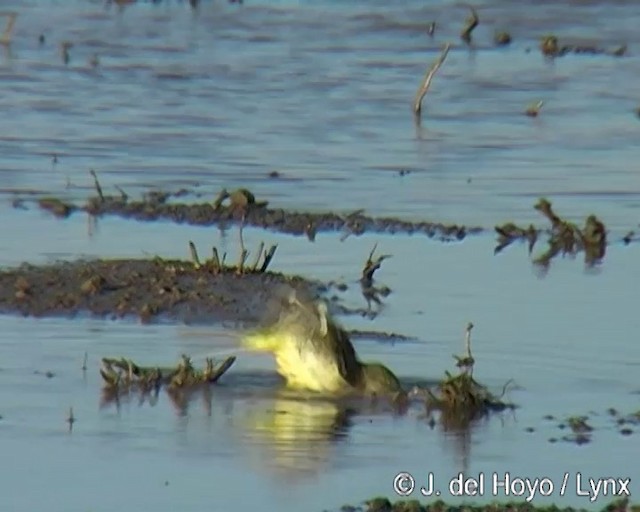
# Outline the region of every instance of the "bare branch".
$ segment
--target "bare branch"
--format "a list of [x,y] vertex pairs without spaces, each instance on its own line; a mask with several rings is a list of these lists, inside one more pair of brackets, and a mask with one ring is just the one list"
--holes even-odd
[[422,101],[427,92],[436,73],[445,60],[451,47],[451,43],[447,43],[438,59],[430,68],[427,72],[421,84],[415,97],[413,109],[416,116],[420,116],[422,109]]

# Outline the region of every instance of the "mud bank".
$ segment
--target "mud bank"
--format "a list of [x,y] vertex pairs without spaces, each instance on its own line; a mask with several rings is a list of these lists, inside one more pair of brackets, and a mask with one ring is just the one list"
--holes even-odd
[[124,194],[120,196],[99,196],[89,198],[85,205],[78,206],[58,198],[41,198],[38,203],[40,207],[61,218],[65,218],[76,212],[84,212],[97,217],[110,215],[140,221],[156,221],[161,220],[198,226],[216,226],[224,227],[242,223],[246,226],[250,226],[298,236],[307,236],[310,240],[314,240],[317,232],[342,232],[345,236],[369,233],[388,233],[423,234],[429,237],[447,241],[464,239],[467,235],[482,232],[482,228],[430,222],[426,221],[415,222],[393,218],[376,218],[367,216],[360,210],[344,215],[328,212],[323,213],[286,211],[280,208],[269,208],[266,203],[255,202],[252,195],[246,196],[237,191],[231,194],[229,204],[225,205],[217,202],[192,204],[168,202],[168,198],[175,194],[163,193],[146,194],[141,200],[131,200]]
[[[269,319],[273,305],[284,291],[293,290],[300,294],[327,301],[331,312],[338,315],[372,316],[370,310],[346,307],[336,293],[344,290],[343,286],[333,283],[324,283],[297,276],[289,276],[279,273],[245,270],[240,273],[236,267],[227,267],[217,272],[211,270],[210,261],[199,265],[186,260],[154,259],[82,260],[39,266],[24,264],[18,267],[0,270],[0,313],[39,317],[88,315],[112,319],[136,317],[145,323],[167,320],[191,324],[231,323],[250,326]],[[385,343],[393,343],[414,339],[397,333],[368,330],[347,331],[355,337]]]
[[118,318],[136,316],[143,322],[164,318],[190,323],[213,322],[257,322],[264,316],[266,307],[275,291],[285,286],[319,297],[325,288],[321,283],[313,282],[300,277],[268,272],[248,272],[240,274],[230,269],[215,273],[186,261],[120,259],[65,262],[44,266],[23,265],[19,267],[0,271],[0,312],[21,314],[27,316],[73,316],[84,313],[102,317]]

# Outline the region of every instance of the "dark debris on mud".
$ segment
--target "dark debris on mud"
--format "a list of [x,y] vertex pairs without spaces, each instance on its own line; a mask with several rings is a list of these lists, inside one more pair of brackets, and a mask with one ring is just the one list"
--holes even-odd
[[60,218],[65,218],[75,212],[81,211],[97,217],[111,215],[139,221],[154,221],[163,220],[183,224],[202,226],[216,225],[222,227],[241,223],[245,225],[298,236],[306,236],[313,241],[317,232],[342,232],[345,236],[369,233],[389,233],[422,234],[445,241],[463,240],[468,234],[479,233],[482,229],[425,221],[415,222],[393,218],[376,218],[367,216],[360,210],[344,215],[336,213],[293,212],[278,208],[270,208],[266,201],[258,202],[248,190],[240,189],[229,193],[224,189],[215,201],[194,204],[171,202],[167,200],[174,194],[158,193],[146,194],[141,200],[130,200],[126,194],[115,196],[98,195],[89,199],[85,205],[79,206],[54,197],[41,198],[38,203],[41,208]]
[[[468,504],[456,505],[448,504],[441,500],[428,504],[421,503],[417,500],[402,500],[392,503],[387,497],[376,497],[365,501],[362,505],[357,506],[345,505],[340,508],[341,512],[588,512],[582,508],[550,506],[536,506],[527,502],[516,502],[494,503],[482,505],[472,505]],[[640,512],[640,506],[631,505],[627,498],[614,501],[602,508],[600,512]]]

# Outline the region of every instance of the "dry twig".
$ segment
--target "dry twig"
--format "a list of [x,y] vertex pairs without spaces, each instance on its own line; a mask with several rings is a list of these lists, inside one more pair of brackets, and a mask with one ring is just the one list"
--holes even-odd
[[427,92],[436,73],[445,60],[451,47],[451,43],[447,43],[438,59],[430,68],[426,74],[419,88],[415,98],[413,108],[415,116],[419,117],[421,115],[423,99]]
[[10,46],[12,39],[12,35],[15,23],[17,19],[18,14],[14,12],[0,12],[0,16],[8,17],[7,24],[3,32],[0,36],[0,44],[6,46]]

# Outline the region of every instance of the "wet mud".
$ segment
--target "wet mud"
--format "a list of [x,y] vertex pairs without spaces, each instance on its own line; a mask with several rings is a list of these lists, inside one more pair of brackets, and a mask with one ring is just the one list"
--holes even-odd
[[[0,270],[0,313],[37,317],[73,317],[84,315],[113,319],[124,318],[137,318],[144,323],[171,321],[194,324],[230,323],[243,326],[256,325],[269,317],[271,304],[284,289],[326,301],[332,314],[353,315],[374,319],[377,313],[371,308],[355,308],[345,306],[337,294],[346,290],[346,285],[310,280],[302,277],[264,271],[260,268],[229,266],[210,260],[200,262],[192,245],[196,261],[155,259],[110,259],[66,261],[39,266],[24,263],[18,267]],[[393,343],[414,339],[402,334],[370,330],[347,331],[356,338],[385,343]],[[363,288],[363,297],[368,298],[369,290]]]
[[[88,199],[86,205],[80,206],[56,198],[46,197],[38,200],[39,207],[60,218],[66,218],[75,212],[84,212],[96,217],[111,215],[138,221],[168,220],[177,223],[202,226],[217,225],[221,230],[234,225],[255,227],[298,236],[306,236],[313,242],[318,231],[342,233],[342,238],[367,233],[404,234],[424,234],[439,241],[461,241],[469,235],[489,232],[487,228],[423,221],[418,222],[393,218],[375,218],[364,215],[362,209],[346,215],[331,213],[293,212],[282,209],[270,209],[267,201],[257,201],[251,192],[243,188],[230,193],[224,189],[215,201],[195,204],[171,202],[170,198],[191,195],[185,188],[175,193],[154,191],[146,194],[138,201],[131,201],[124,192],[119,196],[104,196],[96,179],[96,185],[99,195]],[[593,267],[603,262],[611,237],[602,221],[594,214],[587,216],[583,228],[557,215],[546,198],[541,198],[532,206],[549,221],[550,227],[520,226],[510,222],[493,227],[498,237],[494,253],[498,254],[517,241],[526,242],[530,254],[542,238],[546,239],[547,249],[531,259],[533,264],[542,274],[547,272],[552,261],[559,256],[583,254],[586,267]],[[387,290],[367,285],[373,273],[388,256],[383,255],[374,260],[372,252],[360,282],[368,289],[368,302],[379,302],[379,297],[387,295]],[[630,230],[620,240],[625,246],[640,240],[635,231]],[[24,200],[18,200],[13,206],[23,208]]]
[[97,217],[110,215],[140,221],[170,221],[180,224],[224,227],[240,224],[298,236],[306,236],[313,241],[317,232],[341,232],[345,236],[372,233],[387,233],[424,234],[429,237],[447,241],[464,239],[467,235],[481,232],[481,228],[425,221],[415,222],[393,218],[377,218],[366,216],[361,209],[345,215],[334,213],[295,212],[277,208],[270,208],[266,202],[255,201],[252,194],[244,189],[230,194],[222,200],[194,204],[170,202],[169,199],[175,194],[165,193],[145,194],[141,200],[132,200],[124,193],[119,196],[100,195],[89,198],[85,205],[79,206],[54,197],[41,198],[38,203],[41,208],[60,218],[65,218],[76,212],[84,212]]
[[[451,505],[439,500],[429,504],[424,504],[416,500],[403,500],[393,503],[385,497],[376,497],[365,501],[361,506],[343,505],[340,512],[471,512],[588,512],[587,508],[561,507],[556,505],[546,506],[536,506],[524,501],[520,502],[495,503],[484,505]],[[630,505],[628,499],[621,499],[612,502],[600,509],[603,512],[635,512],[640,511],[640,506]]]
[[19,267],[0,271],[0,312],[21,314],[25,316],[75,316],[82,313],[109,318],[139,317],[142,322],[165,318],[189,323],[232,322],[258,322],[265,313],[265,307],[276,289],[285,286],[321,297],[325,286],[300,277],[268,272],[251,272],[239,273],[230,268],[216,273],[187,261],[157,259],[128,259],[63,262],[42,266],[24,264]]

